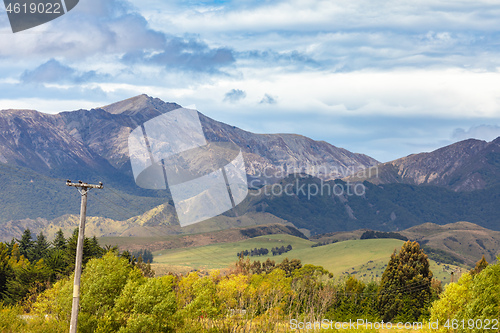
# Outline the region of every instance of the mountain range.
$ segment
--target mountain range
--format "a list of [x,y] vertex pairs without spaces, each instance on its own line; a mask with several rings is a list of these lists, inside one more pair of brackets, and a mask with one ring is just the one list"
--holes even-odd
[[[0,239],[5,240],[17,236],[22,228],[29,227],[34,231],[44,230],[50,234],[61,226],[67,234],[76,226],[80,194],[64,185],[66,179],[105,182],[105,190],[93,190],[89,199],[89,229],[98,236],[149,236],[157,234],[178,234],[270,223],[292,224],[306,234],[366,228],[381,230],[401,230],[427,222],[442,224],[465,220],[492,229],[500,230],[500,211],[496,204],[500,196],[500,138],[493,141],[465,140],[429,153],[414,154],[391,162],[381,164],[371,157],[295,134],[256,134],[219,122],[199,113],[205,137],[210,142],[231,141],[243,151],[247,176],[253,186],[248,197],[234,210],[189,228],[180,228],[169,192],[143,189],[135,185],[128,153],[128,138],[131,131],[150,119],[179,108],[178,104],[165,102],[144,94],[117,103],[93,109],[47,114],[32,110],[0,110],[0,181],[3,185],[0,200]],[[315,195],[311,198],[298,192],[293,195],[273,194],[272,187],[331,186],[347,187],[362,183],[365,192],[361,195]]]
[[[113,179],[118,175],[132,176],[128,151],[128,137],[131,131],[145,122],[164,113],[180,108],[178,104],[165,102],[145,95],[141,95],[114,104],[90,110],[80,110],[55,114],[46,114],[31,110],[0,110],[0,162],[11,165],[23,167],[48,175],[58,177],[64,176],[73,177],[81,176],[81,171],[85,170],[84,174],[91,172]],[[291,134],[254,134],[214,120],[199,113],[200,120],[208,142],[232,141],[243,151],[246,162],[247,174],[252,175],[266,171],[286,169],[290,173],[302,171],[317,176],[323,171],[331,178],[346,177],[351,170],[356,171],[379,164],[376,160],[366,155],[352,153],[345,149],[336,147],[323,141],[316,141],[303,136]]]

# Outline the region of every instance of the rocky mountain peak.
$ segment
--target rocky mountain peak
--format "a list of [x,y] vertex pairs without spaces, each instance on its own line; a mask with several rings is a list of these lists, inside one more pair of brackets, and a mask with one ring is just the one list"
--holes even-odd
[[132,116],[138,114],[138,113],[151,112],[159,114],[167,112],[177,108],[182,107],[175,103],[168,103],[164,102],[160,99],[151,97],[145,94],[143,94],[118,102],[117,102],[100,108],[111,114],[120,114]]

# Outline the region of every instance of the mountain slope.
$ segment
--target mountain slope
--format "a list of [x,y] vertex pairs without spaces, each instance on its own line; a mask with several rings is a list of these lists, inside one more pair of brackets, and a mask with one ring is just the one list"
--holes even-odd
[[[28,168],[18,167],[0,163],[0,182],[2,186],[0,198],[0,225],[8,221],[14,221],[28,219],[34,220],[38,218],[52,220],[67,214],[79,214],[81,197],[76,189],[66,186],[66,178],[54,178],[38,173]],[[127,220],[159,205],[169,201],[166,191],[130,191],[114,187],[109,184],[105,184],[105,190],[92,190],[89,195],[87,212],[88,216],[99,216],[106,217],[116,220]],[[99,175],[88,174],[88,179],[82,171],[82,178],[95,182],[99,181]]]
[[[206,221],[182,228],[179,224],[172,204],[166,203],[151,208],[136,216],[132,213],[146,208],[153,198],[129,195],[110,188],[92,192],[89,200],[92,212],[103,218],[114,213],[116,224],[109,220],[100,227],[89,227],[96,231],[97,236],[109,235],[118,236],[147,236],[205,232],[229,228],[272,223],[292,224],[306,234],[320,234],[330,232],[364,229],[387,231],[398,231],[428,222],[443,225],[453,222],[466,220],[492,230],[500,230],[500,212],[498,208],[500,197],[500,186],[469,192],[456,192],[442,187],[401,184],[391,184],[375,185],[368,182],[364,182],[364,192],[356,196],[353,189],[348,189],[349,185],[341,180],[324,181],[311,176],[295,175],[288,177],[273,185],[268,185],[257,190],[252,190],[245,200],[238,206],[235,212],[230,211]],[[61,182],[60,186],[65,190],[65,198],[72,199],[73,214],[77,214],[79,195]],[[62,226],[70,231],[76,224],[70,227],[62,218],[51,220],[46,219],[45,225],[54,229]],[[0,234],[10,235],[12,227],[23,223],[16,220],[0,225]],[[61,203],[51,209],[66,207],[67,203]],[[344,192],[334,192],[327,189],[344,189]],[[278,193],[278,189],[286,189],[287,193]],[[324,193],[316,192],[316,189],[324,188]],[[158,201],[167,199],[158,197]],[[32,184],[26,179],[26,184]]]
[[457,191],[469,191],[486,188],[500,184],[500,137],[491,142],[487,142],[473,139],[458,142],[431,152],[411,155],[389,162],[381,164],[370,171],[363,171],[356,175],[345,179],[351,181],[360,181],[367,180],[375,184],[402,183],[416,185],[431,185],[440,186]]
[[388,184],[376,185],[369,182],[363,182],[364,190],[358,185],[359,195],[355,195],[355,189],[346,182],[339,180],[325,182],[317,178],[297,175],[288,177],[276,184],[267,186],[248,196],[246,201],[240,206],[243,211],[267,212],[292,223],[298,228],[309,229],[313,235],[328,232],[356,230],[365,228],[374,230],[391,231],[403,230],[427,222],[432,222],[441,225],[458,221],[469,221],[493,230],[500,230],[500,211],[497,206],[500,199],[500,186],[469,192],[456,192],[442,187],[401,184]]

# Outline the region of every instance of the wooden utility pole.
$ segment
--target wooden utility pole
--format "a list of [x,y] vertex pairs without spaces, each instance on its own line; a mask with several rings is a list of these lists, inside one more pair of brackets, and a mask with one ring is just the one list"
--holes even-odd
[[76,333],[77,331],[78,314],[79,310],[80,288],[80,284],[82,269],[82,261],[83,255],[85,223],[86,219],[87,195],[88,191],[93,188],[100,189],[104,188],[102,182],[97,185],[86,184],[81,181],[77,183],[73,183],[69,180],[67,180],[66,185],[77,188],[82,197],[81,204],[80,219],[75,266],[75,271],[73,293],[73,297],[71,317],[70,328],[70,333]]

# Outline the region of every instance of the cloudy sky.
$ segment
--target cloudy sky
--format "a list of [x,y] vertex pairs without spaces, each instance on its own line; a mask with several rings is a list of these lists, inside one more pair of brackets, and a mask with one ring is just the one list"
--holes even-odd
[[215,119],[258,133],[298,133],[386,161],[410,154],[431,150],[470,137],[489,141],[500,135],[500,3],[495,0],[382,0],[209,1],[151,0],[81,0],[76,8],[53,22],[13,35],[4,7],[0,13],[0,108],[30,108],[50,113],[105,105],[143,93],[185,106],[195,104],[199,111]]

